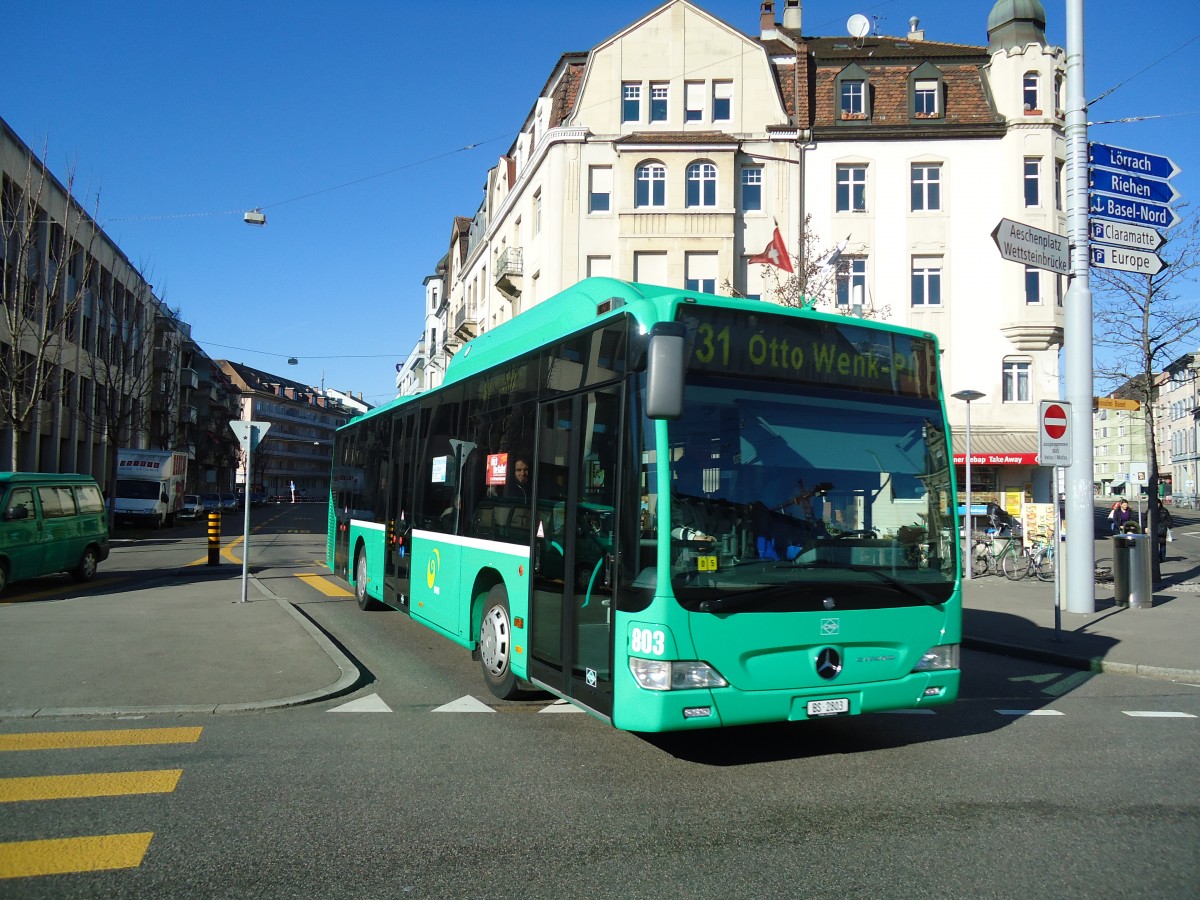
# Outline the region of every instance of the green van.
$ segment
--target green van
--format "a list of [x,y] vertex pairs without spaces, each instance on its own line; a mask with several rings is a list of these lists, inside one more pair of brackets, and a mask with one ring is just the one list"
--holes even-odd
[[79,582],[94,578],[99,563],[109,556],[107,520],[101,491],[92,477],[76,474],[47,474],[2,472],[0,476],[0,585],[0,592],[11,582],[67,571]]

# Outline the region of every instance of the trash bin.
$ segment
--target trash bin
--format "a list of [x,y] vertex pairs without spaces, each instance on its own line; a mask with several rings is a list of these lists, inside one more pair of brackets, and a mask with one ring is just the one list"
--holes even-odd
[[1151,542],[1149,536],[1138,534],[1122,534],[1113,536],[1113,568],[1114,599],[1117,607],[1150,608],[1152,604],[1151,573]]

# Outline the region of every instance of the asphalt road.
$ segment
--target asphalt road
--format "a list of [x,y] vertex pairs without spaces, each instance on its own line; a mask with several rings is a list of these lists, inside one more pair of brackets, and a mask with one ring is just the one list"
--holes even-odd
[[[138,869],[0,881],[0,897],[732,897],[842,897],[847,895],[1079,897],[1194,896],[1200,880],[1200,779],[1194,759],[1200,719],[1129,714],[1172,711],[1200,716],[1200,689],[1157,681],[1081,672],[984,654],[965,653],[963,700],[925,715],[897,714],[651,738],[619,732],[583,714],[561,712],[544,696],[479,712],[470,697],[493,704],[468,654],[395,612],[361,613],[352,600],[328,599],[294,576],[322,556],[325,507],[312,504],[253,511],[265,531],[252,536],[251,560],[273,591],[297,603],[365,667],[369,679],[355,694],[308,707],[248,714],[113,721],[39,721],[40,731],[199,727],[195,740],[167,745],[0,752],[0,777],[97,772],[180,771],[174,790],[133,796],[4,802],[0,840],[153,831],[150,848]],[[135,571],[149,559],[195,558],[195,538],[186,526],[114,552],[113,573]],[[30,731],[30,722],[0,722],[2,735]]]

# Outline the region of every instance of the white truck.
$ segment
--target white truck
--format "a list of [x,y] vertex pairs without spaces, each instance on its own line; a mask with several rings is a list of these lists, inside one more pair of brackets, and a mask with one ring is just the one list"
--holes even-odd
[[126,449],[117,450],[117,474],[113,498],[114,522],[156,527],[173,525],[183,502],[188,458],[186,453],[177,451]]

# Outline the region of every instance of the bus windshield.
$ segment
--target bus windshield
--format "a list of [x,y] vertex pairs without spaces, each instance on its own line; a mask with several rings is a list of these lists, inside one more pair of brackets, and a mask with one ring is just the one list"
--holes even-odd
[[747,375],[720,375],[693,371],[688,374],[683,417],[669,424],[671,583],[676,598],[689,610],[715,612],[874,608],[944,603],[954,587],[956,544],[951,504],[951,472],[941,405],[935,398],[874,396],[870,392],[811,386],[786,392]]

